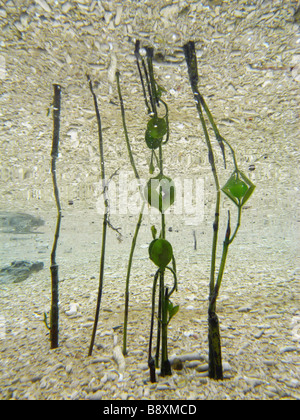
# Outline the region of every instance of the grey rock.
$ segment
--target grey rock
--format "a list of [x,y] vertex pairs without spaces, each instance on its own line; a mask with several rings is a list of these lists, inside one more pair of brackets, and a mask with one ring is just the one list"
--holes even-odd
[[196,360],[194,361],[187,361],[185,364],[186,367],[189,368],[195,368],[202,362],[198,360],[198,361]]
[[291,379],[287,384],[287,386],[292,388],[299,389],[300,387],[300,381],[296,379]]
[[89,394],[87,397],[88,400],[102,400],[103,395],[104,397],[105,392],[103,391],[99,391],[94,394]]
[[200,353],[196,352],[192,353],[188,353],[177,356],[175,355],[171,356],[169,360],[172,365],[174,359],[178,358],[179,359],[183,362],[188,361],[200,360],[201,361],[205,360],[205,359]]
[[196,367],[196,371],[199,372],[207,372],[209,368],[208,364],[202,364],[204,365],[200,365]]
[[288,346],[280,348],[280,353],[282,354],[288,352],[292,352],[300,350],[295,346]]
[[264,381],[259,378],[252,377],[248,377],[244,376],[243,378],[247,384],[254,388],[255,387],[259,386],[266,383],[264,382],[266,381]]
[[0,283],[18,283],[23,281],[27,279],[32,273],[40,271],[44,268],[44,263],[42,262],[18,261],[14,261],[8,266],[3,267],[0,271]]
[[46,0],[35,0],[37,4],[39,4],[42,8],[45,11],[49,13],[51,13],[51,9]]
[[1,6],[0,11],[0,17],[2,18],[6,18],[7,17],[7,13]]
[[252,308],[249,306],[245,306],[240,308],[236,311],[243,313],[246,313],[251,311]]
[[174,370],[182,370],[183,368],[183,363],[179,358],[175,358],[172,363],[172,366]]
[[261,338],[263,336],[264,332],[263,330],[261,331],[257,332],[259,333],[254,334],[254,337],[257,339]]
[[29,214],[23,213],[18,213],[12,212],[0,211],[0,233],[26,234],[33,233],[40,233],[32,230],[42,226],[45,222],[40,218]]
[[68,13],[73,7],[73,5],[68,1],[62,5],[62,9],[63,13]]

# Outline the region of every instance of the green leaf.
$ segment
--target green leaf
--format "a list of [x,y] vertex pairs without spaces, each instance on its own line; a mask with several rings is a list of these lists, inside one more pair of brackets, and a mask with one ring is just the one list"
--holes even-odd
[[161,144],[163,139],[163,137],[159,138],[156,138],[151,135],[151,131],[147,129],[145,135],[145,140],[147,145],[149,149],[154,150],[158,148]]
[[153,174],[155,169],[153,163],[152,159],[149,166],[149,173],[152,175]]
[[158,99],[160,99],[162,95],[162,94],[167,92],[167,90],[161,86],[157,84],[156,83],[157,87],[156,85],[156,91]]
[[47,314],[48,313],[44,312],[44,317],[43,321],[45,325],[48,330],[51,330],[50,326],[48,324],[48,319]]
[[145,188],[145,197],[148,202],[151,206],[157,208],[162,214],[174,203],[175,199],[175,185],[171,178],[167,177],[163,175],[158,175],[158,176],[150,179],[147,184]]
[[169,299],[168,304],[169,321],[168,321],[169,323],[171,319],[176,315],[179,310],[179,305],[173,306],[173,304]]
[[150,258],[159,268],[164,269],[169,263],[172,259],[173,255],[173,250],[171,245],[167,240],[163,239],[154,239],[151,243],[149,247],[149,256]]
[[151,229],[153,240],[155,240],[157,235],[157,230],[155,226],[153,225],[151,228]]
[[147,126],[146,137],[147,139],[147,132],[152,138],[157,139],[161,139],[167,132],[168,127],[165,118],[160,118],[156,116],[155,116],[148,122]]

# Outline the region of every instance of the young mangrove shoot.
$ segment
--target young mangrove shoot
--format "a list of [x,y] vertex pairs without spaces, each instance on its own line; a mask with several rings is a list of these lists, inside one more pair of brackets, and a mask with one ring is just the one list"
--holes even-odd
[[57,218],[55,234],[51,255],[51,264],[50,268],[51,274],[51,289],[52,291],[50,321],[50,337],[51,349],[57,348],[59,344],[59,283],[58,266],[56,262],[56,251],[60,232],[61,218],[61,207],[56,175],[56,163],[58,156],[59,145],[60,123],[61,99],[61,87],[54,83],[53,116],[53,135],[51,157],[51,169],[57,212]]
[[[213,238],[211,260],[209,292],[208,323],[209,361],[209,377],[218,380],[223,379],[223,374],[220,331],[218,317],[216,313],[216,304],[224,272],[229,246],[235,238],[240,226],[241,220],[241,209],[253,192],[255,187],[252,183],[238,168],[234,150],[231,146],[228,141],[221,136],[210,111],[203,97],[198,90],[198,84],[199,78],[198,73],[197,60],[194,42],[190,41],[184,47],[185,58],[187,64],[190,83],[208,150],[209,161],[214,179],[216,191],[216,195],[215,216],[213,224]],[[216,256],[219,230],[220,210],[221,191],[225,193],[234,203],[237,207],[238,212],[237,221],[233,234],[231,236],[231,223],[230,212],[228,212],[228,219],[219,270],[216,280]],[[225,146],[227,146],[232,156],[234,171],[229,179],[222,189],[220,188],[218,171],[215,162],[215,158],[204,115],[205,112],[222,152],[225,167],[226,169]]]
[[105,167],[104,152],[102,130],[101,119],[98,105],[97,98],[94,92],[92,82],[89,76],[87,74],[87,78],[89,85],[90,90],[93,97],[94,105],[97,119],[98,133],[100,156],[101,178],[102,182],[103,194],[104,205],[105,207],[103,219],[102,241],[101,250],[100,264],[99,283],[98,294],[95,315],[93,330],[88,354],[90,356],[92,355],[95,339],[98,324],[101,302],[102,295],[103,291],[104,277],[105,255],[106,241],[107,228],[109,224],[108,213],[109,215],[109,205],[108,201],[107,188],[105,176]]
[[[151,381],[155,381],[155,370],[159,362],[159,352],[161,356],[161,376],[172,374],[167,349],[167,327],[171,319],[180,308],[171,303],[170,296],[177,288],[177,283],[175,261],[171,244],[165,239],[166,231],[165,212],[175,201],[175,187],[172,179],[164,174],[163,161],[163,146],[169,141],[169,132],[168,109],[167,105],[161,98],[164,91],[155,81],[153,67],[153,48],[146,47],[146,59],[140,55],[140,42],[136,41],[135,55],[145,103],[149,118],[145,130],[145,148],[151,152],[149,172],[152,176],[157,169],[159,173],[148,181],[145,188],[142,188],[139,175],[134,161],[125,120],[125,112],[120,85],[120,72],[116,73],[124,133],[130,160],[143,199],[143,203],[132,242],[127,271],[125,294],[125,310],[124,321],[123,354],[127,354],[127,330],[130,274],[136,242],[142,220],[145,203],[157,209],[161,215],[161,228],[160,237],[156,239],[155,234],[149,248],[149,257],[158,268],[154,277],[152,296],[152,309],[149,348],[149,364]],[[155,297],[156,286],[159,282],[158,320],[156,354],[155,361],[151,355],[154,323]],[[169,288],[165,285],[165,270],[172,273],[174,281],[173,287]],[[164,111],[163,116],[159,112],[162,104]],[[173,268],[167,265],[172,262]],[[152,232],[157,230],[152,226]]]

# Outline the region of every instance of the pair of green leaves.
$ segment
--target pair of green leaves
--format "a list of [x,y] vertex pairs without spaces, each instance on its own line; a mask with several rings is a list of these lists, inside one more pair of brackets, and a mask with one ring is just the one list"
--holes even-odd
[[179,305],[175,305],[175,307],[172,302],[168,299],[168,313],[169,317],[168,322],[169,323],[172,318],[176,315],[179,310]]

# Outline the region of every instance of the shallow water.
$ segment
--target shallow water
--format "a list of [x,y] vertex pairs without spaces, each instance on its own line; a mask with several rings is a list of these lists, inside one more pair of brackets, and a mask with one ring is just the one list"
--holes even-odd
[[[206,100],[221,133],[235,149],[240,169],[257,187],[243,210],[241,227],[230,250],[220,297],[233,302],[240,296],[239,308],[245,306],[248,295],[251,308],[257,300],[258,309],[279,304],[288,316],[280,330],[288,345],[298,346],[299,306],[299,95],[300,71],[298,1],[151,1],[88,1],[16,0],[0,2],[0,100],[1,104],[0,169],[0,268],[14,261],[42,261],[45,267],[42,272],[34,274],[20,285],[0,287],[3,297],[0,301],[0,333],[0,346],[9,366],[16,356],[8,343],[16,327],[18,332],[26,319],[30,328],[33,312],[42,320],[44,309],[49,309],[50,289],[50,259],[56,216],[50,165],[53,121],[50,105],[53,98],[53,82],[62,86],[61,128],[57,172],[63,215],[57,258],[60,268],[62,312],[73,301],[84,306],[81,293],[91,294],[87,317],[92,317],[95,303],[100,254],[103,198],[101,192],[97,126],[93,102],[86,78],[87,72],[93,81],[102,119],[107,178],[112,177],[109,189],[112,210],[111,223],[121,228],[122,242],[113,231],[109,231],[107,251],[107,287],[103,304],[109,306],[110,299],[116,299],[121,312],[123,305],[123,283],[130,246],[140,206],[124,138],[115,74],[119,69],[129,134],[137,166],[143,180],[149,179],[150,151],[143,146],[147,117],[134,55],[135,40],[140,40],[142,47],[152,46],[155,50],[154,69],[157,82],[167,90],[163,97],[169,107],[170,139],[164,153],[164,163],[167,175],[177,180],[181,205],[167,215],[167,237],[172,242],[177,261],[179,276],[178,300],[184,307],[187,290],[205,305],[207,299],[215,192],[203,134],[190,87],[182,46],[191,39],[196,42],[199,76],[199,89]],[[154,270],[148,259],[147,247],[151,240],[150,225],[159,225],[158,213],[145,214],[136,250],[137,266],[143,270],[141,284],[132,290],[133,311],[137,310],[140,300],[150,305],[150,289]],[[28,214],[45,221],[44,225],[21,222],[20,229],[6,223],[16,213]],[[223,197],[221,207],[220,247],[226,226],[227,208],[232,210],[232,221],[236,216],[236,209]],[[23,314],[15,314],[14,287],[24,291]],[[300,381],[296,358],[287,380]],[[232,171],[232,165],[219,178],[223,186]],[[216,162],[222,170],[222,156],[216,146]],[[7,387],[10,373],[3,370],[3,386]],[[35,339],[47,347],[47,338],[42,334]],[[23,391],[11,391],[15,398],[25,398]],[[186,204],[190,193],[194,201],[190,207]],[[223,320],[229,320],[234,310],[230,309]],[[197,251],[194,251],[194,231],[197,239]],[[38,398],[50,396],[35,391]],[[206,315],[203,309],[202,318],[204,328]],[[215,398],[212,390],[205,397]],[[180,331],[183,325],[174,321]],[[111,328],[103,322],[102,328]],[[7,398],[5,391],[0,398]]]

